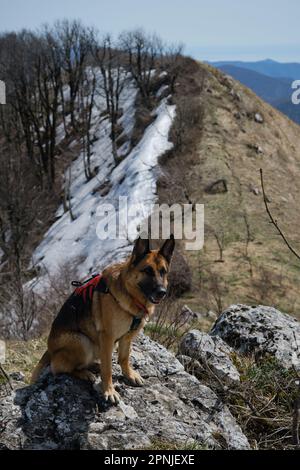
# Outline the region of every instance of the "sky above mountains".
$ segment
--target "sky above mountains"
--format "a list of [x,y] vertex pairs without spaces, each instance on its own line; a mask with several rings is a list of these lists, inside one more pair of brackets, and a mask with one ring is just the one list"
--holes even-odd
[[117,34],[121,31],[142,26],[145,30],[158,33],[167,42],[183,42],[186,46],[186,52],[201,60],[257,60],[269,57],[275,60],[286,62],[291,61],[300,61],[300,37],[299,30],[300,4],[299,0],[289,0],[285,2],[278,0],[253,0],[249,2],[239,2],[237,0],[96,0],[0,0],[0,31],[17,30],[24,28],[36,28],[46,22],[50,23],[60,18],[80,19],[86,24],[91,24],[105,32],[109,31]]

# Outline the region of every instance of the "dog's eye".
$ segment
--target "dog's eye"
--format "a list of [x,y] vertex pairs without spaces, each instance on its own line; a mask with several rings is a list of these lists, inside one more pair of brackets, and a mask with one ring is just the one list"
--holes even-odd
[[152,267],[150,266],[148,266],[144,268],[142,272],[150,276],[154,276],[154,271]]
[[167,272],[165,268],[163,268],[160,270],[160,274],[162,277],[166,275]]

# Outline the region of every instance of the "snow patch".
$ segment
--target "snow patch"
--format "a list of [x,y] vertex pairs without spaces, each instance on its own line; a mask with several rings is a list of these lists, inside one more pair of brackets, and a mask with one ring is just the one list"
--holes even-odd
[[[72,163],[67,173],[71,175],[70,189],[72,210],[76,220],[72,221],[69,212],[64,213],[62,205],[55,214],[58,219],[50,228],[33,254],[33,264],[41,267],[41,277],[34,291],[40,292],[47,287],[48,274],[55,275],[65,263],[77,266],[78,279],[84,279],[90,274],[101,270],[110,263],[122,260],[131,252],[133,240],[126,231],[126,227],[120,227],[126,239],[114,239],[100,240],[97,235],[97,226],[100,220],[97,210],[101,204],[113,204],[118,211],[119,196],[128,196],[128,209],[140,205],[142,210],[133,217],[130,224],[137,228],[151,212],[151,205],[157,201],[156,179],[158,174],[157,167],[159,157],[173,147],[167,138],[176,112],[176,106],[168,105],[167,98],[163,99],[154,113],[155,119],[147,128],[140,142],[130,150],[130,138],[134,125],[136,89],[131,82],[122,93],[120,105],[124,113],[120,119],[127,140],[119,150],[120,154],[128,153],[127,157],[116,167],[113,159],[109,121],[100,116],[105,109],[105,100],[98,96],[93,116],[93,126],[92,133],[96,137],[92,147],[91,168],[96,170],[96,176],[87,182],[84,172],[83,154]],[[106,184],[107,192],[101,191]],[[64,129],[59,129],[62,135]]]

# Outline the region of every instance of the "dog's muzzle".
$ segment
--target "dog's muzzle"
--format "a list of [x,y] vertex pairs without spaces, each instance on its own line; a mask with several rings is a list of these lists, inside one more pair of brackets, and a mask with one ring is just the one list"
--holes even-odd
[[149,299],[152,303],[157,305],[158,304],[165,298],[167,291],[164,287],[159,287],[156,291],[149,296]]

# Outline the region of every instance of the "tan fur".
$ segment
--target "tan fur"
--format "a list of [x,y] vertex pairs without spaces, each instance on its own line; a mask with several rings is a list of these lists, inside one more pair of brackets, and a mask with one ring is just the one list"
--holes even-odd
[[[72,331],[67,323],[56,328],[53,324],[48,340],[48,350],[44,355],[34,371],[32,377],[32,382],[36,381],[41,371],[45,366],[50,364],[52,374],[67,373],[77,377],[90,380],[92,375],[87,369],[94,363],[100,359],[101,366],[102,386],[105,398],[116,404],[119,400],[119,396],[114,388],[112,380],[112,355],[115,344],[119,342],[118,357],[123,375],[134,385],[143,385],[143,378],[131,367],[129,359],[132,341],[144,326],[147,319],[136,305],[135,300],[144,305],[147,309],[150,317],[154,312],[155,307],[144,295],[138,285],[144,275],[142,271],[145,266],[151,266],[164,287],[167,287],[167,279],[168,263],[158,250],[147,253],[138,264],[134,263],[134,255],[126,262],[110,266],[102,273],[110,291],[109,295],[94,291],[90,314],[82,317],[79,321],[78,331]],[[134,316],[139,317],[143,316],[142,322],[136,331],[130,331],[131,324]],[[158,274],[163,267],[166,272],[165,276]]]
[[50,356],[48,352],[49,351],[46,351],[35,368],[32,374],[31,379],[31,383],[32,383],[36,382],[42,370],[50,364]]

